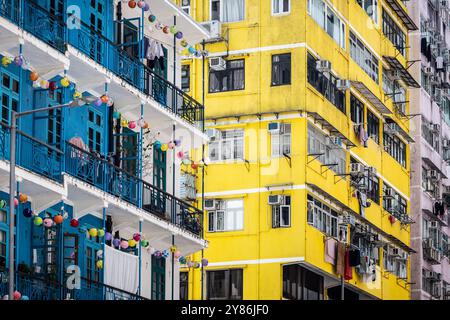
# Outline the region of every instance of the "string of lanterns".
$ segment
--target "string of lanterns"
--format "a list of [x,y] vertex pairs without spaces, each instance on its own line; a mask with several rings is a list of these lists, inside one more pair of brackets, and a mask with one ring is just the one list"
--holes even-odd
[[[155,15],[151,13],[148,17],[149,22],[154,24],[155,28],[160,31],[166,34],[173,34],[176,39],[180,41],[180,45],[184,48],[191,54],[197,57],[203,56],[201,51],[196,50],[194,46],[188,44],[188,43],[184,38],[184,36],[182,32],[176,29],[176,26],[172,25],[171,26],[165,25],[159,21]],[[150,11],[150,5],[145,1],[141,1],[130,0],[128,3],[129,8],[133,9],[137,8],[141,9],[146,12]]]

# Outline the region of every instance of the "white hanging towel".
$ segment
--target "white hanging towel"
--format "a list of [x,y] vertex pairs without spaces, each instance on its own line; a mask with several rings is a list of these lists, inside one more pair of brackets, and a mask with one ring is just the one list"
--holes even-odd
[[137,256],[117,250],[109,246],[105,246],[104,259],[104,281],[107,285],[132,293],[136,293],[138,288],[138,268],[139,260]]

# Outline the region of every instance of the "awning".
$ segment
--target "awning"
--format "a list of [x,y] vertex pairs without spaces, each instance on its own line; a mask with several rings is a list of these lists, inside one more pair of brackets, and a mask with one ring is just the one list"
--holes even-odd
[[384,105],[384,104],[379,98],[375,96],[365,84],[359,81],[351,81],[352,86],[358,90],[379,112],[384,115],[388,115],[393,113]]
[[419,29],[413,20],[409,15],[404,8],[399,2],[398,0],[385,0],[385,1],[389,6],[397,15],[402,22],[409,31],[415,31]]
[[416,253],[416,251],[400,240],[384,231],[359,214],[353,211],[352,209],[341,202],[339,200],[316,185],[311,183],[307,183],[307,187],[308,187],[313,191],[319,194],[328,199],[334,203],[339,207],[348,212],[355,217],[355,219],[368,226],[375,232],[380,234],[390,242],[398,246],[405,251],[409,253]]
[[338,137],[344,142],[347,148],[351,148],[356,146],[354,143],[343,134],[335,127],[329,122],[316,112],[307,112],[308,116],[312,117],[313,118],[315,123],[319,123],[322,127],[322,128],[327,130],[331,133],[329,134]]
[[389,66],[389,70],[394,71],[400,72],[400,76],[401,80],[409,87],[418,88],[422,87],[420,85],[413,77],[409,72],[400,62],[397,58],[390,56],[383,56],[383,58]]
[[393,123],[395,124],[398,130],[398,134],[409,143],[413,143],[416,141],[399,125],[398,125],[396,121],[389,116],[387,116],[386,119],[386,123],[392,124]]

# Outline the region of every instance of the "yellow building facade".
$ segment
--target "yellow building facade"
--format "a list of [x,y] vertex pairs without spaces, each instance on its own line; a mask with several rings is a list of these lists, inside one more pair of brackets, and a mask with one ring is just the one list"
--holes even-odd
[[[345,299],[410,299],[410,231],[409,206],[410,185],[408,92],[416,84],[409,74],[408,35],[414,28],[401,1],[327,0],[280,1],[274,0],[193,0],[179,2],[198,21],[204,21],[213,31],[217,26],[207,21],[220,20],[217,40],[205,43],[206,59],[185,56],[183,88],[201,101],[203,96],[206,108],[206,129],[211,141],[205,149],[204,184],[205,237],[209,243],[202,256],[210,263],[204,268],[183,268],[186,299],[341,299],[343,290]],[[339,247],[349,252],[352,267],[342,271],[342,252]],[[202,203],[202,175],[199,169],[197,176],[198,204]],[[196,159],[201,160],[201,150],[195,150]],[[198,262],[202,257],[200,253],[191,258]]]

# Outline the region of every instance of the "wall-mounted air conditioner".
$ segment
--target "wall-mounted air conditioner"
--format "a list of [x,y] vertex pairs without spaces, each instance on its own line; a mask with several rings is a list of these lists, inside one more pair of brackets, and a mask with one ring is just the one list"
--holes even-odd
[[212,39],[216,39],[221,37],[221,25],[220,21],[216,20],[213,20],[209,21],[200,23],[201,26],[209,32]]
[[351,88],[351,84],[350,80],[346,80],[340,79],[336,81],[336,86],[339,91],[346,91],[350,89]]
[[282,204],[283,200],[283,196],[281,195],[269,195],[268,198],[268,204],[271,205],[277,205]]
[[323,73],[331,72],[331,62],[327,60],[317,60],[316,63],[316,70]]
[[226,60],[225,60],[221,57],[213,57],[209,58],[209,65],[212,70],[218,71],[222,71],[226,69]]

